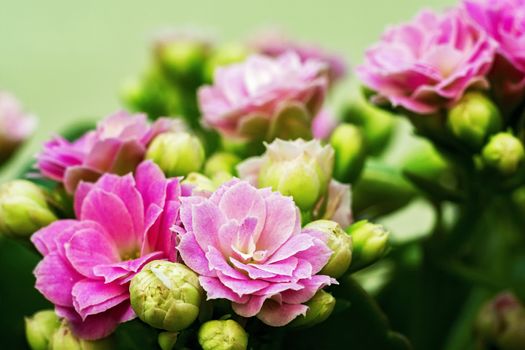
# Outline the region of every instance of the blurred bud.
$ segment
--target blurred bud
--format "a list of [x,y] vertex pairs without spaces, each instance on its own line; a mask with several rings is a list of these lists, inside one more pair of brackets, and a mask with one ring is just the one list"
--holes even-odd
[[351,235],[353,243],[353,259],[351,267],[352,272],[358,270],[372,264],[381,258],[384,254],[388,246],[389,232],[381,225],[371,223],[366,220],[362,220],[350,226],[347,230],[350,235]]
[[203,73],[204,77],[204,81],[211,83],[213,80],[213,76],[216,69],[222,66],[228,65],[234,63],[243,61],[249,54],[249,50],[245,46],[235,43],[227,43],[229,44],[224,44],[217,47],[211,52],[210,56],[206,62],[204,68]]
[[289,324],[294,327],[310,327],[325,321],[331,314],[334,308],[336,303],[336,299],[329,293],[323,290],[319,290],[314,296],[314,297],[307,302],[308,310],[305,316],[299,316]]
[[495,169],[501,174],[505,176],[510,176],[516,173],[518,169],[523,163],[525,159],[525,151],[523,145],[520,140],[509,133],[502,132],[492,136],[488,143],[485,146],[482,151],[482,159],[484,164],[489,168]]
[[377,155],[381,154],[388,144],[393,134],[395,122],[394,117],[390,113],[375,106],[366,101],[364,97],[359,94],[354,94],[344,111],[344,121],[361,127],[367,148],[367,152],[372,155]]
[[182,264],[159,260],[148,263],[132,280],[130,286],[130,297],[132,308],[140,319],[153,327],[167,330],[172,332],[181,330],[186,328],[194,322],[198,315],[203,293],[196,274]]
[[333,170],[334,152],[330,146],[322,146],[318,140],[305,141],[301,139],[290,141],[285,141],[278,139],[267,146],[267,151],[263,157],[258,180],[259,187],[272,187],[273,190],[278,191],[285,195],[291,195],[298,207],[305,211],[312,209],[322,195],[326,194]]
[[457,104],[448,111],[447,123],[448,127],[454,136],[461,142],[475,151],[479,150],[486,141],[489,136],[501,130],[502,118],[498,109],[492,101],[482,93],[478,92],[470,92],[465,94]]
[[200,170],[204,162],[205,154],[203,146],[198,138],[185,132],[169,132],[158,135],[149,146],[145,157],[154,161],[163,171],[168,177],[181,176]]
[[67,321],[63,320],[60,326],[56,331],[53,336],[50,343],[49,350],[111,350],[115,349],[115,345],[112,338],[106,338],[94,341],[90,341],[78,338],[73,334],[67,323]]
[[364,139],[361,132],[358,127],[350,124],[342,124],[335,129],[330,139],[330,143],[335,152],[335,157],[334,178],[345,183],[351,183],[358,178],[363,168],[366,157],[366,152],[364,143]]
[[242,160],[235,155],[231,153],[225,152],[219,152],[212,155],[206,162],[204,169],[204,174],[211,178],[220,173],[226,172],[232,175],[236,175],[236,165]]
[[53,310],[44,310],[36,313],[32,316],[28,318],[25,318],[25,331],[28,344],[32,350],[48,350],[48,348],[51,338],[60,325],[60,321],[59,319]]
[[193,189],[192,192],[193,194],[198,193],[210,193],[215,191],[217,187],[213,181],[207,177],[199,173],[192,172],[183,179],[182,184],[190,185]]
[[311,229],[323,233],[327,238],[327,246],[334,252],[327,263],[323,268],[320,273],[326,275],[336,278],[340,277],[346,272],[350,265],[352,257],[352,238],[342,229],[338,223],[328,220],[317,220],[306,225],[304,229]]
[[244,329],[236,322],[230,319],[231,320],[214,320],[204,323],[199,330],[198,335],[198,342],[204,350],[243,350],[247,349],[248,343],[248,335]]
[[495,348],[503,350],[516,350],[525,349],[525,308],[514,295],[508,292],[504,292],[499,294],[493,299],[486,303],[480,310],[477,317],[475,325],[476,334],[483,349],[491,349]]
[[39,229],[46,226],[57,219],[46,202],[46,198],[43,192],[38,186],[31,182],[24,180],[14,180],[0,185],[0,233],[12,237],[28,237]]
[[159,347],[163,350],[172,350],[174,347],[177,341],[178,336],[178,332],[161,332],[158,337],[158,339]]

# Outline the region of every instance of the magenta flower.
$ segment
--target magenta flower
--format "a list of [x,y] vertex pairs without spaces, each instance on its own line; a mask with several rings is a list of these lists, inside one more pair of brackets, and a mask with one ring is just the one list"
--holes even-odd
[[317,274],[326,264],[332,253],[326,244],[323,234],[315,231],[301,230],[301,220],[299,212],[292,199],[267,189],[256,189],[246,182],[235,179],[220,187],[210,198],[194,197],[182,199],[181,212],[182,228],[175,228],[180,234],[179,252],[185,264],[200,275],[200,282],[207,294],[208,300],[221,298],[231,300],[235,312],[244,317],[256,316],[265,323],[272,326],[283,326],[308,310],[304,304],[321,288],[335,282],[330,277]]
[[20,145],[33,133],[36,126],[36,119],[31,115],[27,114],[23,111],[22,107],[16,98],[8,92],[0,91],[0,162],[7,160]]
[[347,65],[342,57],[334,53],[329,52],[322,48],[312,44],[294,41],[278,30],[268,30],[260,33],[253,38],[251,45],[256,51],[269,56],[276,57],[290,51],[296,52],[303,62],[312,59],[319,61],[324,62],[328,65],[330,81],[334,82],[345,77],[347,72]]
[[460,99],[468,88],[488,88],[485,76],[493,64],[496,45],[486,34],[480,31],[467,21],[460,11],[451,10],[441,16],[429,11],[422,11],[412,22],[388,29],[384,34],[380,42],[367,51],[364,64],[357,68],[357,74],[365,85],[376,92],[374,102],[381,103],[388,101],[394,106],[399,106],[419,114],[429,114],[437,111],[441,108],[450,106]]
[[163,259],[176,261],[175,241],[169,227],[179,219],[181,188],[177,179],[166,179],[160,169],[150,161],[139,164],[134,177],[130,174],[121,177],[106,173],[94,184],[81,182],[75,194],[75,206],[76,220],[59,220],[36,232],[32,237],[32,241],[44,258],[35,268],[36,287],[48,300],[55,304],[57,314],[68,319],[77,335],[86,339],[97,339],[110,335],[118,324],[136,317],[130,306],[128,286],[130,281],[149,261]]
[[324,100],[327,84],[327,79],[324,73],[326,65],[320,61],[310,60],[303,62],[296,53],[289,52],[276,58],[259,55],[250,56],[246,61],[219,68],[215,72],[213,86],[204,86],[199,89],[198,93],[200,108],[206,124],[218,130],[225,135],[240,138],[249,138],[252,132],[264,133],[278,116],[280,111],[288,105],[298,105],[308,113],[310,119],[317,114]]
[[103,173],[113,173],[121,175],[133,171],[144,158],[146,147],[156,135],[169,130],[173,125],[172,119],[160,118],[151,126],[147,123],[147,118],[144,114],[130,115],[126,111],[122,111],[109,116],[98,124],[96,130],[88,132],[78,139],[71,142],[59,136],[45,143],[43,151],[37,155],[37,166],[43,176],[62,183],[69,193],[73,193],[80,181],[96,181]]
[[522,92],[525,88],[525,0],[464,0],[464,6],[466,11],[479,27],[498,43],[498,57],[495,64],[494,71],[491,75],[492,80],[498,83],[494,88],[496,93],[500,95],[512,95],[515,93]]

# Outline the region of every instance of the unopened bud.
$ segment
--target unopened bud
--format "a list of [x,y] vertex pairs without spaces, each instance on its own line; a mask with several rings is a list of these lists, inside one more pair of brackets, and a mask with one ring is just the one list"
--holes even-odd
[[235,155],[231,153],[225,152],[219,152],[211,156],[206,162],[204,169],[204,174],[210,178],[214,177],[217,173],[225,172],[235,176],[236,173],[236,165],[242,160]]
[[345,183],[352,183],[357,179],[363,168],[366,157],[366,152],[364,144],[364,139],[361,132],[358,127],[350,124],[342,124],[335,129],[330,139],[330,143],[335,152],[335,157],[334,178]]
[[48,350],[49,344],[53,335],[60,325],[60,321],[59,319],[53,310],[44,310],[36,313],[32,316],[28,318],[25,318],[25,327],[26,337],[29,345],[32,350]]
[[199,330],[198,335],[198,340],[203,350],[243,350],[247,349],[248,343],[248,335],[244,329],[236,322],[230,319],[231,320],[214,320],[204,323]]
[[161,349],[162,350],[172,350],[174,347],[177,341],[178,336],[178,332],[161,332],[158,337],[158,342]]
[[381,258],[386,251],[388,244],[389,232],[381,225],[371,223],[365,220],[352,224],[348,229],[348,233],[351,235],[353,244],[353,259],[351,267],[352,272],[358,270],[372,264]]
[[525,158],[525,152],[524,147],[520,140],[511,134],[502,132],[494,135],[483,149],[482,152],[482,159],[484,164],[489,168],[494,169],[504,176],[509,176],[515,174],[520,166],[523,165]]
[[207,177],[199,173],[192,172],[186,176],[182,182],[182,184],[190,185],[193,189],[192,192],[193,194],[198,193],[211,193],[215,191],[217,187],[213,181]]
[[289,324],[294,327],[308,327],[313,326],[322,322],[326,320],[331,314],[334,308],[336,303],[336,299],[329,293],[323,290],[319,290],[314,296],[314,297],[307,302],[308,310],[305,316],[299,316]]
[[178,35],[176,34],[170,38],[159,40],[156,45],[156,58],[165,72],[173,79],[179,81],[181,80],[185,82],[193,81],[197,82],[201,80],[202,69],[209,53],[209,45],[205,40],[189,35],[182,34]]

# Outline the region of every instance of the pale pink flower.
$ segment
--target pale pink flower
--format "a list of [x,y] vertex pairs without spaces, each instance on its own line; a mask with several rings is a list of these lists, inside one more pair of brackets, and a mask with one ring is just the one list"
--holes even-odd
[[269,326],[283,326],[300,315],[304,315],[308,308],[304,303],[311,299],[320,288],[335,282],[331,277],[317,274],[327,262],[332,253],[326,244],[326,238],[322,233],[310,230],[302,230],[300,214],[292,199],[267,189],[257,189],[246,182],[235,179],[223,185],[208,198],[200,197],[191,197],[182,199],[181,213],[182,227],[174,228],[180,232],[178,249],[185,264],[200,275],[199,280],[209,299],[226,299],[231,301],[235,312],[244,317],[257,317]]
[[59,136],[56,137],[44,144],[44,148],[37,156],[37,166],[43,176],[62,183],[69,193],[73,193],[80,181],[96,181],[103,173],[112,173],[122,175],[132,171],[143,160],[147,146],[155,136],[172,128],[173,121],[166,118],[160,118],[150,126],[144,114],[129,115],[125,110],[109,116],[98,124],[96,130],[89,131],[78,139],[71,142]]
[[367,50],[364,64],[357,68],[357,74],[364,84],[376,93],[372,100],[378,103],[388,102],[395,107],[399,106],[419,114],[430,114],[452,105],[459,100],[468,88],[488,88],[486,77],[493,63],[497,44],[467,20],[461,10],[451,10],[441,15],[428,11],[423,11],[410,22],[388,29],[383,35],[381,41]]
[[81,182],[75,194],[74,203],[76,219],[57,221],[35,233],[31,240],[44,258],[35,268],[36,288],[54,305],[58,315],[67,319],[79,337],[87,339],[97,339],[110,335],[119,324],[135,317],[129,301],[129,281],[151,260],[166,259],[172,261],[176,260],[175,239],[169,227],[179,220],[181,188],[177,179],[166,179],[160,169],[148,160],[139,165],[134,176],[130,174],[121,177],[113,174],[105,174],[95,183]]
[[312,122],[312,135],[317,139],[327,139],[331,135],[332,131],[336,128],[338,124],[338,120],[334,115],[332,111],[327,108],[323,108],[315,117]]
[[280,109],[291,104],[297,104],[305,108],[312,118],[317,114],[324,100],[327,84],[327,79],[324,73],[326,65],[320,61],[310,60],[303,62],[296,53],[290,52],[275,58],[261,55],[252,55],[243,62],[217,68],[214,75],[214,85],[201,87],[198,92],[199,104],[206,124],[216,129],[225,135],[240,138],[248,138],[245,127],[255,118],[271,124],[277,116]]

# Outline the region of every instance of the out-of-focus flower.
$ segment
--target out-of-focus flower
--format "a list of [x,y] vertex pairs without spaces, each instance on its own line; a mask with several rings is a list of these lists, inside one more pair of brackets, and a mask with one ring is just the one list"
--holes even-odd
[[25,319],[25,331],[28,344],[32,350],[48,350],[51,339],[53,335],[60,325],[60,321],[59,319],[53,310],[44,310],[36,313],[32,316]]
[[51,339],[48,350],[111,350],[115,349],[114,339],[110,338],[95,340],[88,340],[79,338],[73,333],[71,328],[67,321],[63,320],[60,326],[56,331]]
[[198,315],[203,292],[199,284],[198,277],[195,273],[182,264],[159,260],[148,263],[131,281],[130,288],[130,296],[131,304],[138,317],[148,324],[156,328],[163,329],[173,332],[183,330],[193,323]]
[[521,141],[510,133],[502,132],[492,137],[482,151],[482,159],[484,164],[488,167],[494,169],[504,176],[510,176],[516,173],[519,167],[523,165],[525,161],[525,150]]
[[296,133],[305,131],[309,134],[311,121],[319,110],[324,100],[327,83],[327,79],[324,73],[325,64],[315,60],[307,60],[303,63],[297,53],[289,52],[275,58],[261,55],[252,55],[242,62],[219,68],[215,72],[213,85],[200,87],[198,94],[200,108],[206,124],[218,130],[225,136],[246,139],[265,139],[270,140],[281,135],[291,133],[297,137]]
[[26,139],[30,137],[36,126],[36,119],[35,117],[24,112],[21,105],[15,97],[9,93],[0,90],[0,164],[6,161]]
[[314,138],[319,139],[325,139],[329,137],[332,132],[337,126],[338,122],[336,118],[329,109],[323,108],[316,116],[313,120],[312,125],[312,134]]
[[204,350],[246,350],[248,346],[248,334],[238,323],[233,320],[212,320],[203,324],[199,330],[198,335],[198,339],[199,343]]
[[286,197],[269,189],[256,189],[245,181],[233,180],[222,186],[208,198],[198,197],[190,197],[182,200],[181,212],[182,226],[173,228],[180,232],[178,249],[185,264],[200,275],[199,280],[209,299],[226,299],[232,301],[233,311],[244,317],[256,316],[265,323],[272,326],[283,326],[308,310],[304,303],[313,297],[318,290],[334,282],[330,277],[318,274],[328,261],[332,253],[326,243],[326,237],[320,232],[313,230],[301,231],[301,219],[299,211],[290,197]]
[[[491,77],[496,84],[495,93],[504,97],[510,95],[521,92],[520,97],[525,91],[525,0],[464,0],[464,7],[466,11],[481,30],[485,32],[498,43],[498,54]],[[506,98],[503,102],[507,102]]]
[[45,195],[39,187],[30,181],[22,180],[14,180],[0,185],[0,234],[12,237],[27,238],[39,229],[58,219],[51,210],[47,203]]
[[227,44],[220,45],[214,48],[210,54],[205,64],[203,72],[203,77],[205,82],[212,82],[214,73],[217,68],[234,63],[243,61],[250,53],[249,48],[239,44],[235,43],[225,43]]
[[505,350],[517,350],[525,348],[525,308],[515,296],[509,292],[502,292],[486,303],[479,312],[476,321],[475,328],[478,339],[484,349],[495,348]]
[[365,63],[357,68],[357,74],[366,86],[374,91],[373,101],[377,103],[388,102],[394,106],[398,106],[419,114],[430,114],[444,107],[449,107],[459,100],[468,88],[487,88],[488,84],[485,77],[492,65],[497,44],[485,34],[464,18],[464,14],[459,10],[451,10],[442,15],[427,11],[423,11],[411,22],[388,29],[384,34],[380,42],[369,49],[366,54]]
[[164,172],[168,177],[181,176],[185,176],[192,172],[199,171],[204,163],[205,153],[204,148],[200,140],[196,137],[186,132],[166,132],[155,137],[149,146],[146,153],[146,158],[154,161]]
[[[351,208],[351,204],[352,198],[350,185],[341,183],[335,180],[331,180],[329,183],[328,190],[323,202],[318,203],[319,207],[314,210],[314,218],[321,218],[327,220],[331,220],[336,222],[344,228],[348,227],[352,222],[353,220]],[[325,210],[320,210],[323,206]]]
[[291,326],[296,327],[310,327],[320,323],[326,320],[331,315],[336,303],[336,299],[329,293],[321,290],[316,293],[316,295],[311,299],[306,304],[309,308],[305,316],[300,316],[294,320],[291,324]]
[[286,52],[291,51],[297,53],[303,62],[312,59],[327,63],[329,71],[330,81],[333,82],[344,78],[347,72],[347,66],[342,56],[335,54],[315,45],[301,42],[294,41],[278,30],[266,30],[256,35],[251,42],[251,46],[257,51],[269,56],[276,57]]
[[121,177],[106,173],[95,184],[82,182],[75,193],[74,204],[76,220],[59,220],[40,230],[32,236],[32,241],[44,258],[35,268],[36,288],[53,304],[58,315],[67,319],[77,336],[86,339],[97,339],[107,336],[121,323],[135,317],[129,301],[129,282],[149,261],[163,259],[174,261],[176,257],[175,240],[169,228],[179,220],[181,187],[177,179],[166,179],[159,168],[148,160],[139,165],[134,176],[130,174]]
[[43,176],[62,183],[69,193],[73,193],[80,181],[96,181],[103,173],[113,173],[122,175],[134,170],[143,159],[148,145],[155,136],[172,128],[174,124],[171,120],[164,118],[159,119],[150,126],[147,121],[147,117],[142,114],[130,115],[126,112],[122,111],[108,117],[99,123],[96,130],[88,132],[76,140],[71,142],[61,137],[56,137],[44,144],[44,149],[37,156],[37,166]]

